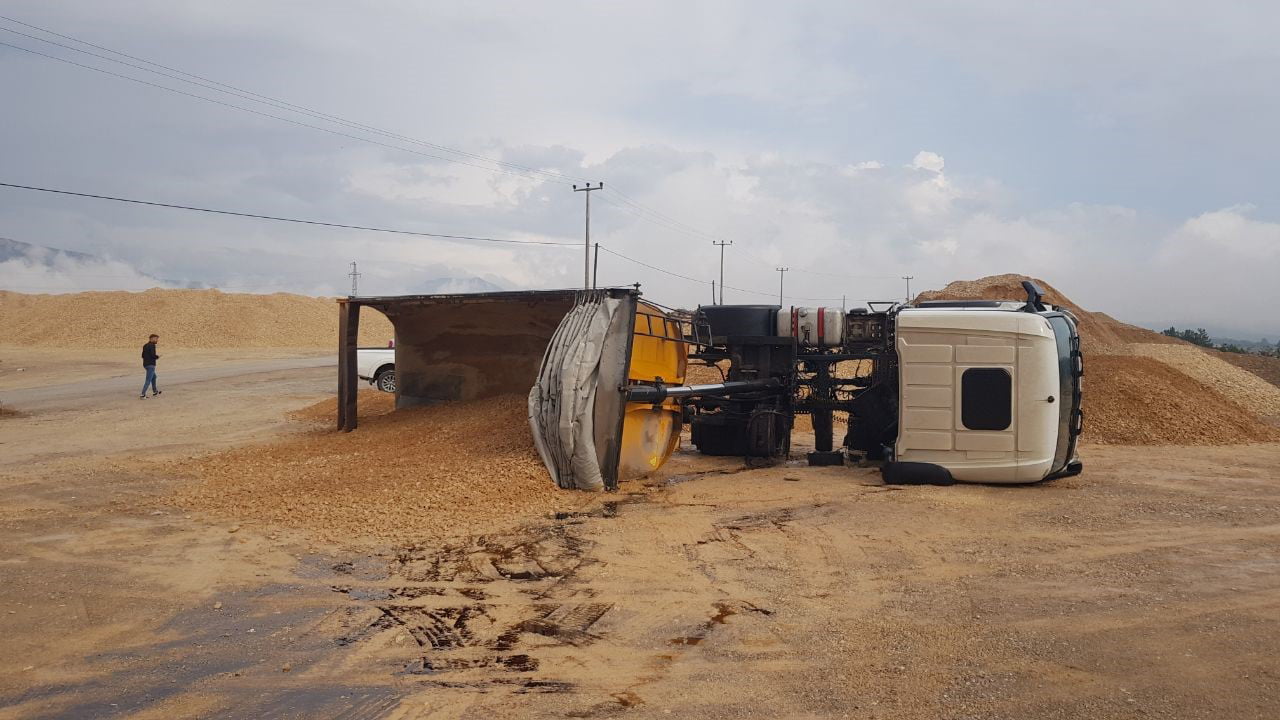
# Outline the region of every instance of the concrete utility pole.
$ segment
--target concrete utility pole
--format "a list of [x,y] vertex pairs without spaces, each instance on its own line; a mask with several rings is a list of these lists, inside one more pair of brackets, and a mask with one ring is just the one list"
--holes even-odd
[[584,289],[588,289],[592,288],[591,269],[590,217],[590,192],[604,188],[602,181],[593,186],[589,182],[581,187],[576,184],[572,186],[575,192],[586,192],[586,211],[585,215],[586,219],[584,243]]
[[[723,293],[724,287],[724,250],[725,246],[733,244],[733,241],[712,241],[712,245],[720,247],[720,295],[718,304],[723,305],[724,303]],[[714,300],[714,292],[713,294],[713,302]]]
[[910,282],[915,276],[906,275],[901,277],[906,281],[906,302],[910,302],[912,298],[910,290]]
[[358,279],[362,274],[357,271],[357,263],[354,261],[350,263],[351,267],[351,271],[349,274],[352,283],[351,288],[350,297],[356,297],[358,294]]
[[778,267],[774,268],[780,273],[779,298],[779,304],[783,306],[783,281],[785,276],[785,272],[789,271],[790,268],[786,267]]

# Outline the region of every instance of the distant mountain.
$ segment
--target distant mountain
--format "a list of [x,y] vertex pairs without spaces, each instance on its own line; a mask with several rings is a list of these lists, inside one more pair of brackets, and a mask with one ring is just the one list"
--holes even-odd
[[475,277],[458,278],[454,277],[445,277],[432,279],[422,283],[415,288],[415,292],[423,294],[459,294],[468,293],[499,292],[505,289],[487,280]]
[[35,245],[28,243],[0,237],[0,262],[18,259],[23,259],[45,265],[51,265],[56,256],[60,256],[80,262],[104,262],[102,258],[84,253]]
[[[154,286],[193,289],[204,289],[212,286],[199,281],[179,281],[162,278],[143,272],[122,261],[109,259],[92,254],[33,244],[6,238],[0,238],[0,263],[17,260],[53,273],[64,274],[73,281],[77,274],[87,271],[96,280],[109,280],[114,279],[127,282],[127,288],[142,288],[153,282]],[[88,283],[94,286],[101,283]]]

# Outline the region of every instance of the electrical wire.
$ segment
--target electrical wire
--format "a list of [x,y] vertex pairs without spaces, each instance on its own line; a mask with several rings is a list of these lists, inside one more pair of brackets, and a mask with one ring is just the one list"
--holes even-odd
[[[0,19],[151,66],[145,67],[5,27],[0,27],[4,31],[111,62],[273,107],[277,109],[295,112],[372,133],[489,163],[529,174],[541,175],[567,185],[571,181],[585,182],[584,180],[555,171],[550,171],[492,158],[462,150],[421,140],[327,113],[224,83],[59,33],[1,15]],[[455,159],[439,158],[455,163]],[[61,59],[54,56],[45,56],[54,59]]]
[[[152,66],[146,67],[1,26],[1,30],[83,54],[261,104],[281,110],[295,112],[355,129],[516,170],[518,175],[534,174],[565,184],[587,180],[557,171],[550,171],[497,159],[418,139],[258,93],[126,53],[5,16],[0,16],[2,20]],[[671,230],[702,239],[719,240],[718,236],[705,232],[641,203],[612,185],[607,185],[605,191],[616,195],[621,202],[632,208],[632,214]],[[327,132],[331,130],[243,107],[122,75],[7,43],[1,44],[55,60],[203,100]],[[429,154],[433,158],[488,170],[495,169]],[[344,133],[337,133],[344,137],[353,137]]]
[[[689,276],[633,258],[601,245],[601,250],[633,263],[670,276],[703,285],[711,286],[712,281],[703,280]],[[725,285],[725,289],[766,297],[778,297],[774,293],[752,290]],[[783,295],[783,299],[810,302],[838,301],[842,298],[819,298],[788,296]]]
[[662,268],[628,256],[601,245],[600,249],[608,253],[633,263],[661,273],[695,283],[710,285],[710,281],[705,281]]
[[149,206],[291,223],[376,232],[454,240],[525,245],[554,246],[580,246],[579,242],[523,240],[424,232],[300,219],[182,205],[78,192],[3,182],[0,182],[1,187],[120,202]]
[[424,157],[510,175],[527,178],[528,175],[517,171],[491,167],[399,146],[344,132],[223,101],[123,74],[1,41],[0,46],[5,46],[35,55],[96,72],[222,106],[273,119],[337,136],[409,153]]

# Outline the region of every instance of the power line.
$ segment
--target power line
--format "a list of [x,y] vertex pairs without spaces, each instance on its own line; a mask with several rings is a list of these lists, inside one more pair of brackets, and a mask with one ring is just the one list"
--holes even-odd
[[[373,133],[531,174],[541,175],[565,183],[579,179],[562,173],[527,166],[425,141],[258,93],[89,42],[1,15],[0,19],[152,66],[145,67],[5,27],[0,29],[24,37],[111,62],[273,107],[302,114]],[[90,69],[101,70],[13,45],[8,46]],[[482,167],[448,158],[437,158],[450,162],[457,162],[474,167]],[[177,92],[181,91],[163,86],[156,86]],[[119,75],[125,79],[137,79]],[[168,72],[152,69],[159,68]]]
[[528,178],[527,174],[510,170],[485,166],[439,155],[427,153],[316,125],[223,101],[97,67],[1,41],[0,45],[85,69],[211,103],[330,134],[391,149],[398,150],[429,158],[468,166],[492,172],[496,172]]
[[709,284],[709,281],[705,281],[662,268],[636,259],[622,254],[607,247],[601,245],[601,250],[623,259],[661,273],[689,281],[701,284]]
[[[711,281],[703,280],[689,276],[654,265],[623,254],[602,245],[601,250],[633,263],[670,276],[703,285],[710,285]],[[773,297],[775,296],[770,293],[731,286],[724,286],[731,290],[755,295]],[[840,298],[818,298],[785,296],[785,299],[813,302],[836,300]]]
[[[265,95],[100,45],[5,16],[0,16],[2,20],[148,65],[153,67],[144,67],[9,28],[0,29],[31,39],[104,60],[272,107],[276,109],[294,112],[383,136],[519,171],[513,174],[536,174],[561,183],[582,182],[580,178],[557,171],[551,171],[493,158],[418,139]],[[641,203],[615,187],[607,189],[633,210],[636,216],[675,231],[706,239],[721,240],[718,236],[705,232]],[[141,80],[6,43],[1,44],[69,64],[245,111],[327,132],[333,131],[243,107]],[[491,171],[495,169],[440,156],[426,154],[425,156]],[[336,133],[344,137],[354,137],[343,133]],[[371,142],[365,138],[353,138]]]
[[191,211],[292,223],[357,230],[465,241],[548,246],[576,246],[577,242],[522,240],[423,232],[300,219],[165,203],[39,187],[0,182],[0,187],[4,187],[72,196]]

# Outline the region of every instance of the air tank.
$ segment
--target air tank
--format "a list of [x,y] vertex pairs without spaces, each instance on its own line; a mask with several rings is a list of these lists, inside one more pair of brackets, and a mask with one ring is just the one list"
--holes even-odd
[[816,347],[833,347],[842,345],[844,338],[845,312],[837,308],[813,307],[794,307],[784,308],[777,313],[777,335],[784,337],[795,337],[801,346]]

